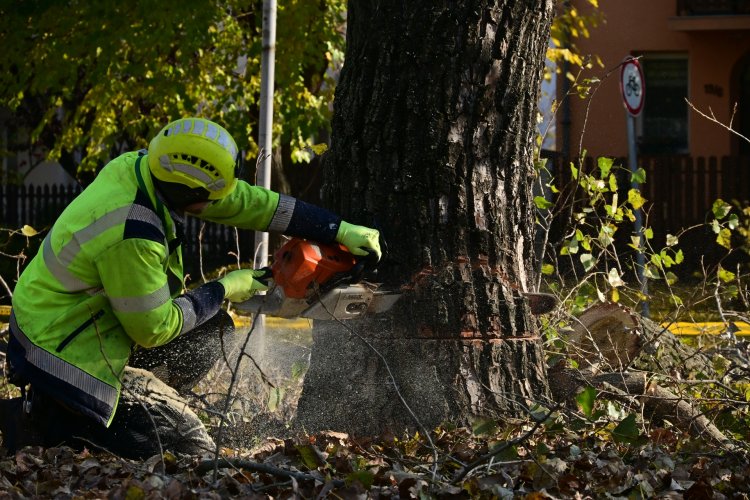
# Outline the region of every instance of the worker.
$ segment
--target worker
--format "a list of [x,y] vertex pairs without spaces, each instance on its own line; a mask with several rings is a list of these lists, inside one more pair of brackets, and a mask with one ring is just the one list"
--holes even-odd
[[[12,452],[25,444],[97,446],[127,457],[146,457],[163,450],[197,454],[214,445],[202,424],[185,404],[158,411],[163,401],[180,401],[178,394],[191,390],[222,354],[222,347],[234,328],[231,319],[222,308],[223,301],[241,302],[266,287],[261,270],[241,269],[190,290],[185,290],[181,249],[184,215],[245,229],[273,232],[328,243],[339,242],[354,254],[380,256],[378,230],[349,223],[329,211],[295,198],[249,184],[238,178],[239,152],[235,141],[222,126],[206,119],[193,117],[170,122],[150,142],[147,151],[125,153],[107,164],[92,183],[61,214],[44,240],[39,251],[21,275],[13,293],[6,369],[11,381],[22,388],[22,396],[5,404],[6,422],[3,429],[3,445]],[[172,395],[150,389],[164,382],[173,388]],[[171,425],[174,432],[155,435],[155,430]],[[160,381],[148,378],[161,368]],[[128,380],[142,382],[128,388]]]

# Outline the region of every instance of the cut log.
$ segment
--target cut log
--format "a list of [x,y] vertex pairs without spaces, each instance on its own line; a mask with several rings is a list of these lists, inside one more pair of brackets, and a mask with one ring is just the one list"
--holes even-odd
[[602,303],[591,307],[577,318],[573,331],[568,337],[570,357],[577,362],[580,370],[567,368],[561,364],[552,368],[548,376],[552,393],[556,400],[575,407],[574,396],[586,387],[591,386],[615,399],[621,399],[630,404],[641,403],[646,416],[653,421],[667,420],[696,437],[702,437],[726,450],[733,449],[731,441],[686,399],[659,385],[654,381],[660,376],[678,380],[697,379],[713,379],[717,377],[711,358],[702,352],[683,343],[666,328],[618,304]]
[[608,372],[617,372],[630,368],[634,368],[670,376],[679,379],[706,378],[711,379],[716,378],[716,372],[709,356],[698,350],[683,343],[665,327],[649,319],[644,318],[625,307],[615,303],[599,303],[589,308],[575,320],[573,331],[568,337],[570,357],[578,363],[581,369],[590,368],[595,371]]
[[615,303],[600,303],[589,308],[578,317],[574,323],[572,333],[569,337],[569,351],[572,358],[583,368],[589,367],[606,371],[619,371],[628,366],[631,362],[640,352],[643,345],[639,318],[631,311]]
[[[559,364],[549,372],[550,387],[554,398],[571,406],[575,405],[574,396],[587,387],[593,387],[601,392],[607,392],[610,397],[621,400],[627,404],[639,403],[643,405],[644,415],[652,422],[669,421],[679,429],[689,432],[693,437],[700,437],[728,451],[735,449],[733,443],[704,415],[693,406],[691,402],[662,387],[650,380],[646,372],[639,371],[604,373],[595,374],[590,370],[578,370],[566,368]],[[614,387],[616,391],[609,390]]]

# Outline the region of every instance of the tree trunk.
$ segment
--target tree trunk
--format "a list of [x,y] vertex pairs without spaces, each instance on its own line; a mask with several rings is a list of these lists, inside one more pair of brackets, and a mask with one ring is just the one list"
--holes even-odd
[[298,406],[298,424],[309,430],[328,428],[362,434],[430,428],[446,420],[464,424],[474,415],[515,415],[548,396],[543,353],[536,322],[521,294],[533,281],[533,140],[539,90],[552,13],[552,0],[381,1],[354,1],[349,2],[346,61],[336,93],[331,147],[325,158],[325,204],[352,222],[379,228],[387,251],[380,266],[378,281],[403,291],[403,297],[388,314],[345,325],[316,321],[311,365]]

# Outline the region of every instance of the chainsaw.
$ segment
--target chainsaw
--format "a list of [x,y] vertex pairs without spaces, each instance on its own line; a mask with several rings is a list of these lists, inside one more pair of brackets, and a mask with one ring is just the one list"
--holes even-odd
[[381,290],[378,285],[364,281],[362,276],[376,264],[370,257],[358,258],[340,244],[321,244],[298,238],[292,238],[274,253],[273,264],[259,280],[274,280],[266,295],[254,295],[250,300],[234,304],[236,311],[286,318],[303,317],[318,320],[347,320],[388,311],[402,295],[397,292]]
[[[298,238],[292,238],[274,253],[273,265],[259,279],[267,285],[267,280],[274,280],[266,295],[256,295],[244,302],[234,304],[236,311],[254,314],[263,314],[284,318],[302,317],[319,320],[347,320],[388,311],[401,296],[400,292],[384,290],[377,285],[363,280],[363,275],[377,263],[371,258],[356,257],[340,244],[321,244]],[[552,311],[558,302],[551,294],[522,292],[521,295],[528,304],[533,315],[542,314]]]

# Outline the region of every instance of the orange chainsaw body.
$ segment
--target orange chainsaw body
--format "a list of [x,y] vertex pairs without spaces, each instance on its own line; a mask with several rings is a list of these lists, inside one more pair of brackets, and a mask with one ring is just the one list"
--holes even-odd
[[343,246],[336,244],[321,244],[293,237],[275,252],[271,272],[273,283],[267,294],[257,294],[246,301],[234,304],[236,310],[253,314],[264,314],[284,318],[303,317],[316,320],[346,320],[387,311],[401,297],[399,292],[379,290],[379,286],[361,280],[362,264]]
[[293,238],[288,241],[278,250],[274,254],[272,269],[273,278],[277,286],[281,287],[288,298],[305,299],[310,289],[317,285],[324,284],[337,274],[349,272],[356,264],[355,257],[339,244],[320,244],[297,238]]

